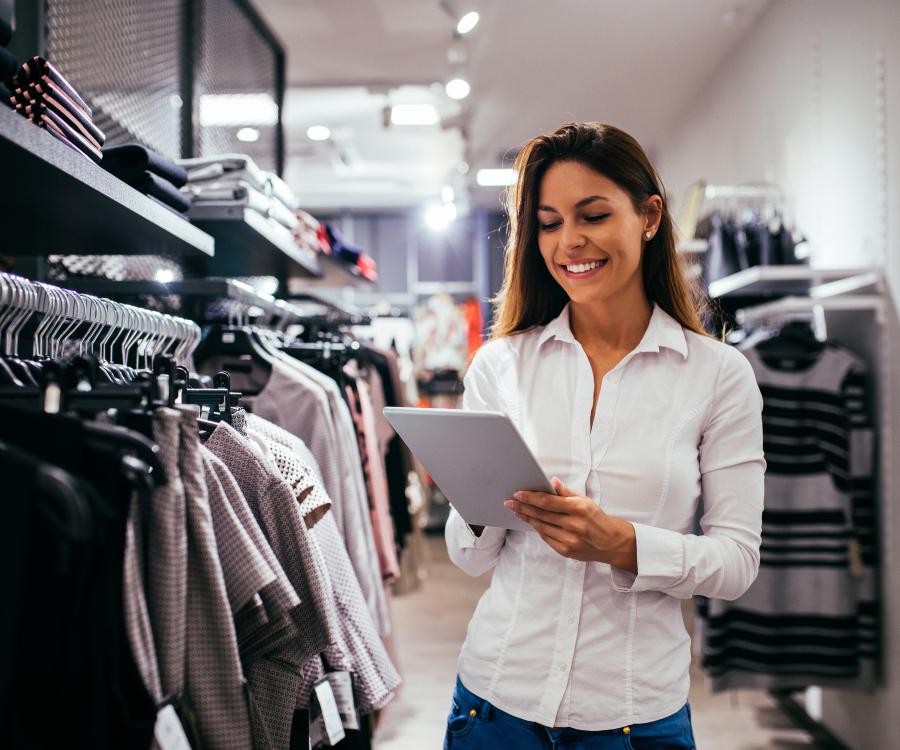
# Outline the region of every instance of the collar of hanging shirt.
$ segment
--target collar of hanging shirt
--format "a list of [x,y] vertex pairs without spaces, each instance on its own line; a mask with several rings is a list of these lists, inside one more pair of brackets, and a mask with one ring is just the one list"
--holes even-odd
[[[595,384],[588,357],[570,330],[568,306],[547,326],[485,344],[466,379],[465,409],[505,411],[512,419],[549,477],[558,475],[567,486],[590,497],[610,515],[684,534],[692,532],[700,493],[699,444],[725,346],[689,332],[656,305],[641,343],[603,377],[593,425],[590,419]],[[498,550],[492,583],[473,616],[459,662],[459,674],[466,687],[508,713],[540,724],[598,731],[660,719],[679,710],[688,699],[690,648],[678,598],[660,590],[640,591],[605,564],[580,562],[561,557],[534,533],[490,529],[477,541],[458,516],[451,515],[447,531],[448,545],[467,554],[496,543]],[[681,569],[681,560],[661,563],[667,574]],[[677,558],[670,545],[664,555]]]

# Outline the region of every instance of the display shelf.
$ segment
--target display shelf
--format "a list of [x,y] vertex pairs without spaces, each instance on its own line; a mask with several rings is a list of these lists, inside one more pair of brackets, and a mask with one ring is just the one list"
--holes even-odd
[[75,291],[86,294],[117,298],[145,295],[176,295],[181,297],[229,300],[250,307],[255,307],[268,314],[297,319],[304,317],[303,311],[298,307],[288,302],[255,291],[250,285],[234,279],[223,278],[189,279],[170,282],[147,280],[118,281],[101,279],[82,279],[74,278],[64,281],[65,285]]
[[271,274],[282,278],[288,275],[289,262],[296,264],[304,275],[315,278],[323,275],[316,254],[297,245],[290,230],[255,211],[241,206],[207,206],[195,202],[188,215],[194,224],[214,237],[216,241],[216,258],[205,264],[208,271],[217,276],[242,276]]
[[0,252],[12,256],[44,256],[55,253],[100,255],[155,254],[211,257],[215,251],[213,238],[174,212],[144,195],[13,111],[0,105],[0,159],[7,184],[2,205],[4,229]]
[[342,287],[353,286],[363,288],[373,287],[375,283],[366,278],[353,266],[329,254],[323,254],[319,256],[323,271],[322,279],[318,282],[321,286],[332,287]]
[[790,296],[762,304],[740,309],[736,313],[737,321],[743,326],[753,327],[755,325],[790,315],[838,312],[872,312],[880,322],[884,308],[884,298],[876,294],[861,294],[859,295],[846,295],[821,298]]
[[785,265],[781,266],[761,266],[753,267],[711,282],[709,286],[709,296],[715,298],[730,296],[773,296],[793,294],[808,294],[813,287],[868,273],[872,269],[816,269],[798,265]]

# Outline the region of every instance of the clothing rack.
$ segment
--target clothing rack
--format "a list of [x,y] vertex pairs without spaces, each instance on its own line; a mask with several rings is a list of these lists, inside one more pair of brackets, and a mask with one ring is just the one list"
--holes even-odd
[[27,279],[9,273],[0,273],[0,332],[6,327],[1,343],[7,353],[17,354],[19,336],[34,315],[42,315],[41,319],[30,335],[35,356],[58,356],[64,344],[88,324],[78,344],[79,353],[89,353],[96,347],[111,360],[117,346],[126,362],[129,350],[135,347],[138,355],[149,362],[175,345],[172,355],[177,362],[186,361],[200,341],[201,331],[198,325],[186,319]]

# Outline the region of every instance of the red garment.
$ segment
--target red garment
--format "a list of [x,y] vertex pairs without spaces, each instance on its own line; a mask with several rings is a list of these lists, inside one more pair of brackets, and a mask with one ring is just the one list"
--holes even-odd
[[356,264],[356,265],[363,277],[373,282],[377,281],[378,276],[377,271],[377,265],[375,260],[370,256],[365,254],[360,256]]
[[330,239],[328,235],[327,230],[324,223],[320,223],[316,233],[321,246],[322,252],[330,255],[332,251]]
[[468,360],[470,363],[475,353],[480,347],[482,342],[483,319],[480,303],[474,298],[470,298],[464,304],[464,309],[467,326],[468,348]]

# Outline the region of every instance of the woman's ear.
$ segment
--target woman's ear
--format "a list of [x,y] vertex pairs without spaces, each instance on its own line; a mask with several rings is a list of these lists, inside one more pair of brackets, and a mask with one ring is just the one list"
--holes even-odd
[[644,232],[645,238],[649,231],[651,237],[655,235],[661,222],[663,209],[663,203],[662,198],[658,195],[653,195],[645,201],[644,208]]

